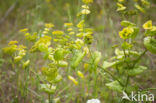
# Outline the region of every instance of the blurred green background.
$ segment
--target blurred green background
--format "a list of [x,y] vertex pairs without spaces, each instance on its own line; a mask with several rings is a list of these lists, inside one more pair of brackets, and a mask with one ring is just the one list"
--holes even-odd
[[[23,28],[29,28],[31,32],[40,31],[45,23],[51,23],[55,24],[55,29],[63,28],[63,24],[66,22],[70,22],[77,23],[78,20],[76,15],[79,10],[82,3],[81,0],[0,0],[0,49],[7,45],[10,40],[17,40],[21,43],[26,43],[23,39],[24,35],[21,35],[18,31]],[[116,10],[116,0],[94,0],[94,4],[91,4],[91,14],[86,18],[87,22],[90,27],[94,28],[95,32],[94,33],[95,40],[92,48],[96,47],[100,51],[101,51],[105,61],[107,59],[114,54],[114,50],[113,46],[120,43],[121,40],[118,35],[118,31],[121,30],[120,21],[123,20],[120,15]],[[14,77],[12,77],[13,73],[12,70],[9,69],[11,64],[2,55],[0,50],[0,79],[1,77],[0,86],[0,103],[16,103],[16,97],[14,93],[17,89],[12,86]],[[145,78],[134,78],[139,81],[139,85],[143,85],[146,87],[153,87],[156,83],[156,57],[150,53],[147,53],[146,57],[144,57],[145,61],[144,64],[148,66],[149,70],[141,76]],[[146,13],[140,13],[132,17],[131,21],[136,23],[140,28],[144,22],[151,19],[156,26],[156,0],[150,0],[151,4],[151,8],[146,10]],[[102,103],[114,103],[111,98],[108,97],[110,91],[105,94],[101,94]],[[78,97],[71,97],[66,103],[74,103],[73,100],[76,101],[75,98],[81,98],[81,95],[72,94]],[[137,44],[139,48],[142,41],[143,33],[142,35],[141,31],[137,38],[138,42]],[[33,96],[30,95],[30,101],[26,103],[38,103],[36,97],[32,94]],[[35,65],[38,69],[42,63],[42,61],[38,60]],[[85,100],[81,99],[75,103],[79,103]],[[67,90],[66,93],[68,94],[70,90]],[[102,86],[105,84],[100,84],[98,85]],[[109,100],[104,100],[106,98]],[[33,88],[34,90],[37,88]],[[110,102],[103,102],[108,101]],[[129,4],[132,5],[134,4]]]

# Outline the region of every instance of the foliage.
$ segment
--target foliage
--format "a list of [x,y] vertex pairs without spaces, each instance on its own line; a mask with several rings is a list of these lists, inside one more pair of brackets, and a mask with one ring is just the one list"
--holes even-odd
[[[56,29],[57,27],[52,23],[46,23],[42,26],[40,30],[32,32],[29,28],[26,28],[19,30],[20,35],[24,35],[26,43],[25,45],[21,45],[18,41],[14,40],[10,41],[6,47],[3,47],[2,51],[4,56],[9,55],[11,63],[15,69],[16,77],[16,87],[20,89],[18,95],[23,94],[24,100],[25,103],[29,92],[29,84],[32,79],[37,82],[35,85],[36,88],[41,91],[39,94],[43,92],[49,96],[42,97],[43,103],[54,103],[65,102],[69,103],[70,101],[78,103],[83,101],[91,97],[103,99],[99,97],[105,93],[103,97],[108,99],[107,92],[109,96],[111,94],[110,90],[118,94],[125,93],[129,95],[132,91],[139,92],[136,80],[132,78],[136,78],[148,70],[148,66],[143,63],[142,59],[148,51],[155,55],[156,53],[156,26],[152,25],[152,20],[149,20],[142,25],[144,32],[144,37],[142,31],[142,29],[137,23],[133,21],[133,16],[139,14],[146,13],[151,4],[146,0],[142,0],[140,1],[136,0],[128,2],[125,0],[117,0],[116,4],[118,12],[122,19],[120,23],[122,27],[121,31],[118,32],[118,36],[120,37],[120,43],[113,47],[114,55],[109,59],[104,57],[104,53],[99,51],[94,45],[95,39],[94,33],[96,33],[95,29],[89,27],[87,23],[87,18],[91,13],[91,6],[94,0],[82,0],[81,5],[77,14],[77,18],[78,22],[76,23],[73,21],[65,22],[62,29]],[[76,93],[80,94],[79,98],[83,98],[77,101],[77,97],[73,97],[67,96],[67,98],[71,98],[71,100],[67,101],[59,99],[57,98],[62,98],[63,94],[62,92],[65,92],[67,88],[67,92]],[[38,57],[40,57],[44,65],[36,70],[38,71],[33,70],[35,62],[39,60]],[[138,35],[144,39],[141,43],[144,47],[139,45],[139,50],[136,43]],[[24,74],[24,79],[23,88],[20,78]],[[114,103],[122,99],[119,96],[117,99],[112,100]],[[141,92],[143,91],[149,88],[144,88]],[[103,85],[99,87],[98,83]],[[32,57],[34,57],[36,61],[34,61]],[[63,89],[59,88],[63,85]],[[73,88],[77,88],[74,92]],[[52,2],[49,0],[45,1],[48,2]],[[92,100],[88,100],[87,103],[91,101]],[[125,103],[123,99],[121,102]],[[88,94],[92,92],[92,95]],[[131,4],[133,6],[128,6]],[[95,102],[100,102],[99,100]],[[105,102],[110,102],[109,100]],[[19,68],[23,68],[22,70]]]

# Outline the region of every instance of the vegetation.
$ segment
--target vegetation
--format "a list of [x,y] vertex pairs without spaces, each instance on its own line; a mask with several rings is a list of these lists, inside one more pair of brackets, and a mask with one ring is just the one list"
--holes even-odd
[[[130,0],[132,1],[124,0],[46,0],[35,0],[30,2],[29,0],[7,0],[0,4],[2,10],[0,13],[1,18],[0,21],[0,34],[1,38],[0,41],[1,45],[0,58],[0,103],[71,103],[142,103],[154,103],[155,97],[151,95],[156,93],[156,81],[155,72],[156,74],[155,66],[156,62],[155,58],[156,52],[156,29],[155,18],[156,2],[151,0]],[[150,99],[140,97],[141,94],[149,94]],[[132,93],[139,94],[134,97],[142,99],[133,100]]]

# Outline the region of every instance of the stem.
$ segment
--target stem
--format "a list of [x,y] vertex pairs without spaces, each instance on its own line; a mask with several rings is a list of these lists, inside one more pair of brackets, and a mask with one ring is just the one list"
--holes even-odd
[[[111,73],[102,67],[103,66],[97,65],[97,67],[102,69],[103,71],[104,69],[104,72],[108,73],[113,79],[118,81],[121,86],[125,86],[124,85],[120,80],[117,79],[119,78],[116,77]],[[90,64],[91,64],[91,63],[84,61],[83,62]]]
[[51,103],[51,94],[48,94],[49,103]]
[[141,58],[147,51],[147,50],[146,48],[142,54],[141,52],[141,55],[135,60],[133,65],[132,68],[134,68],[137,63]]
[[116,77],[111,73],[102,67],[98,65],[98,67],[104,70],[104,72],[108,73],[112,78],[118,81],[121,86],[125,86],[124,85],[120,80],[117,79],[119,78]]
[[[53,103],[53,101],[51,97],[51,94],[49,92],[49,103]],[[50,87],[51,89],[52,85],[50,82]]]
[[148,89],[144,89],[143,91],[152,90],[156,90],[156,88],[146,88]]

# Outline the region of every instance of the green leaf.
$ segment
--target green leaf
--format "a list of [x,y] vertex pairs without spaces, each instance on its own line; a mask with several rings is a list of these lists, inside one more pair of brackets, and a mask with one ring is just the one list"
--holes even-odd
[[106,86],[110,89],[115,91],[122,92],[123,88],[119,83],[118,81],[112,81],[114,82],[106,83]]
[[89,65],[89,69],[91,73],[93,71],[96,72],[97,66],[100,61],[102,56],[101,57],[101,52],[97,51],[96,50],[93,54],[92,52],[92,59],[90,59],[90,63],[92,64]]
[[58,61],[63,59],[64,57],[64,50],[63,49],[59,49],[55,51],[54,55],[54,59]]
[[40,43],[38,47],[38,49],[42,52],[47,52],[48,50],[48,46],[43,43]]
[[135,6],[140,12],[145,13],[145,12],[144,8],[137,4],[135,4]]
[[71,66],[72,68],[76,68],[80,63],[85,55],[85,52],[77,51],[73,58]]
[[110,62],[104,61],[103,66],[101,66],[105,69],[109,68],[115,65],[117,62]]
[[69,64],[65,61],[62,61],[62,60],[58,62],[58,66],[61,67],[67,67],[68,65]]
[[151,53],[156,54],[156,40],[154,38],[150,37],[145,37],[144,40],[144,44],[145,46]]
[[132,69],[128,70],[128,75],[133,76],[137,75],[143,72],[148,68],[144,66],[138,66]]
[[93,59],[95,65],[99,65],[97,64],[99,63],[102,56],[101,57],[101,52],[96,51],[93,53],[93,57],[94,61]]

